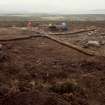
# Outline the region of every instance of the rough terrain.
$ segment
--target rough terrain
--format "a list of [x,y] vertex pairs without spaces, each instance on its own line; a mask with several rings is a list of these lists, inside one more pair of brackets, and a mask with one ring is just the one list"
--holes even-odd
[[[72,48],[69,48],[47,38],[39,36],[40,37],[33,37],[28,39],[9,41],[0,41],[1,44],[3,44],[4,59],[0,59],[0,105],[104,105],[105,103],[105,69],[104,71],[105,65],[105,58],[103,57],[104,53],[97,53],[101,56],[92,56],[86,55],[80,52],[79,52]],[[13,29],[9,28],[1,28],[0,33],[0,37],[1,39],[6,38],[25,36],[30,36],[34,35],[39,34],[37,28],[35,28],[35,30],[31,32],[26,30],[24,32],[23,28]],[[102,34],[104,35],[105,30],[101,22],[99,23],[80,23],[76,22],[71,24],[72,28],[71,27],[71,31],[78,30],[82,28],[90,27],[94,26],[97,30],[98,31],[96,32],[101,34],[99,30],[101,30]],[[75,35],[67,36],[65,35],[61,36],[61,35],[57,36],[53,35],[57,38],[62,38],[62,41],[68,41],[81,47],[81,41],[85,41],[81,38],[87,38],[87,33],[80,33],[77,35],[73,34]],[[104,46],[102,50],[102,48],[92,47],[92,49],[88,48],[84,48],[89,50],[98,49],[104,51]],[[93,35],[96,41],[96,37],[97,38],[93,32],[91,35],[93,38]],[[92,40],[91,37],[88,36],[88,40]],[[43,33],[43,28],[39,30]],[[75,40],[80,40],[77,44]],[[100,38],[99,34],[96,35]],[[46,28],[44,31],[47,30]],[[8,37],[3,37],[6,36]],[[78,36],[80,37],[75,37]]]

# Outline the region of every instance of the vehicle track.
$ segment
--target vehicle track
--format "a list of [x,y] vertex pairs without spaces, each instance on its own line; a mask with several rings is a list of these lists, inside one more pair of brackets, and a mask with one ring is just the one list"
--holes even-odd
[[[86,50],[84,49],[71,43],[70,43],[63,41],[59,40],[61,39],[57,39],[53,36],[51,35],[53,34],[41,33],[37,35],[33,35],[29,36],[28,35],[26,36],[16,37],[0,39],[1,42],[10,41],[23,40],[32,39],[33,38],[40,37],[44,37],[56,42],[60,44],[69,48],[71,48],[78,51],[78,52],[82,53],[86,55],[93,56],[100,56],[95,53],[97,52]],[[87,30],[82,30],[74,32],[75,33],[71,32],[71,33],[75,34],[85,32],[95,30],[93,29],[89,30],[91,29]],[[59,35],[55,33],[54,35]],[[66,36],[68,33],[65,33]],[[64,33],[61,34],[64,35]]]

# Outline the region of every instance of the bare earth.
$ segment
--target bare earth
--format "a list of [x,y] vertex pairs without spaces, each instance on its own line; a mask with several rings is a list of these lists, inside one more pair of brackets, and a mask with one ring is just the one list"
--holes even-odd
[[[66,46],[64,46],[52,40],[38,36],[40,37],[35,37],[28,39],[9,41],[0,41],[0,43],[4,45],[3,50],[5,55],[4,59],[0,60],[0,105],[105,105],[105,69],[104,71],[105,65],[105,60],[104,56],[105,46],[104,44],[97,48],[98,47],[84,48],[95,51],[101,56],[90,56],[86,55]],[[75,22],[71,24],[71,31],[94,26],[97,30],[92,32],[87,32],[71,35],[58,35],[60,36],[54,35],[54,37],[68,42],[76,45],[80,47],[83,47],[87,40],[98,40],[102,42],[104,41],[104,37],[105,31],[103,23],[99,22],[100,23],[78,23]],[[37,28],[32,32],[25,30],[21,28],[16,29],[8,28],[0,28],[0,40],[8,37],[9,38],[26,37],[31,35],[36,34]],[[61,84],[64,85],[62,88]],[[56,84],[57,88],[54,87]]]

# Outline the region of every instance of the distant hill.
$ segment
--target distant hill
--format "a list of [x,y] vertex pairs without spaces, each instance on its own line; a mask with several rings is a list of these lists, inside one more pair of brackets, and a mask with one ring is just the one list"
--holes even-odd
[[59,21],[63,20],[62,21],[68,20],[73,21],[105,21],[105,9],[101,9],[103,10],[74,10],[67,12],[63,12],[62,10],[62,13],[45,13],[47,12],[43,13],[39,13],[25,12],[27,11],[23,12],[22,11],[18,13],[18,12],[13,13],[7,12],[9,13],[4,12],[3,14],[3,10],[1,13],[0,11],[0,21],[7,20],[5,21],[9,20],[8,21],[12,20],[10,21],[15,20],[20,20],[18,21],[22,20],[20,21],[25,20],[41,21],[46,20],[46,21],[48,20],[57,21],[55,20]]
[[105,9],[89,10],[85,10],[81,9],[83,10],[77,9],[76,10],[72,10],[64,11],[66,10],[57,12],[50,11],[48,12],[45,11],[43,12],[39,12],[25,11],[18,11],[12,12],[14,11],[8,11],[0,10],[0,15],[34,15],[32,14],[37,15],[47,15],[45,14],[49,15],[47,14],[52,15],[56,15],[54,14],[58,15],[57,14],[59,15],[62,14],[60,15],[67,14],[65,15],[69,14],[67,15],[74,14],[105,14]]

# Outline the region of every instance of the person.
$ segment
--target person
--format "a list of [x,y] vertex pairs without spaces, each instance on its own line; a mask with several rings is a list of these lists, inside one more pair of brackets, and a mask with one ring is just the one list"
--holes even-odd
[[28,28],[32,27],[32,22],[30,20],[27,24],[27,27],[30,27]]
[[67,24],[64,22],[62,22],[61,25],[62,30],[67,31],[68,29]]
[[32,22],[30,20],[27,24],[27,28],[31,31],[33,30]]
[[50,27],[53,25],[51,24],[47,25]]
[[48,26],[51,32],[52,31],[57,31],[57,29],[56,25],[50,24]]

